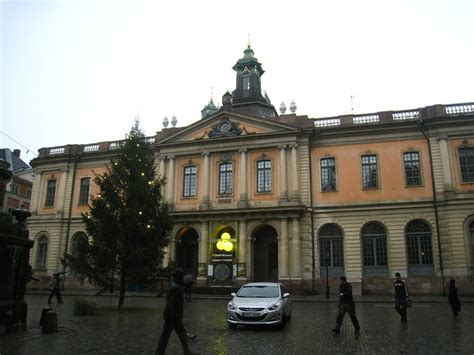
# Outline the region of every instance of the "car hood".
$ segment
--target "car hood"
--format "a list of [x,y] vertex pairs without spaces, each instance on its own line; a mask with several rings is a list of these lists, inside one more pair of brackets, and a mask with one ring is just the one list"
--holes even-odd
[[238,297],[234,297],[232,301],[235,306],[238,307],[247,307],[251,308],[260,307],[267,307],[279,301],[279,297],[273,298],[254,298]]

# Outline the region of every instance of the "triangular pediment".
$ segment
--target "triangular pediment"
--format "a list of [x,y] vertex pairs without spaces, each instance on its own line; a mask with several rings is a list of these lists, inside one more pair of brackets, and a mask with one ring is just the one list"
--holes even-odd
[[182,128],[178,132],[163,139],[159,140],[159,143],[173,143],[194,141],[211,140],[219,138],[228,138],[252,135],[261,135],[274,133],[295,132],[297,128],[278,122],[272,121],[272,117],[262,118],[244,115],[232,112],[223,111],[209,117],[196,122],[186,127]]

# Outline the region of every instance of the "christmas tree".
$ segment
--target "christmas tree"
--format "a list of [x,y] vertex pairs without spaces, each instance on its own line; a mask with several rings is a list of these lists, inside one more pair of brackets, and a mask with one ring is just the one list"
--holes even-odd
[[108,289],[119,288],[120,292],[118,309],[123,307],[125,293],[127,286],[134,285],[144,286],[152,284],[159,276],[164,254],[163,248],[168,244],[171,221],[168,215],[168,207],[162,196],[163,179],[156,176],[153,151],[139,127],[137,120],[120,148],[118,156],[111,161],[103,175],[98,175],[93,179],[100,191],[91,201],[90,210],[82,216],[90,240],[79,242],[76,255],[65,255],[68,264],[93,284]]

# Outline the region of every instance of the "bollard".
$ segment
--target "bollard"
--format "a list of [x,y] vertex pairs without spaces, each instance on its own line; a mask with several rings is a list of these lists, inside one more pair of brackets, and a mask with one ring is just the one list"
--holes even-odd
[[56,333],[58,331],[57,318],[57,313],[53,311],[49,311],[44,313],[43,317],[42,326],[42,333],[48,334],[52,333]]
[[41,327],[43,326],[44,316],[45,313],[53,310],[50,308],[43,308],[42,311],[40,320],[39,325]]

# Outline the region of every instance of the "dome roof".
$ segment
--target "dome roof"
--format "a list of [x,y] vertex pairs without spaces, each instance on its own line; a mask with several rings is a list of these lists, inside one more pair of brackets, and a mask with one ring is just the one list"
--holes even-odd
[[212,115],[213,114],[218,111],[218,107],[214,104],[213,99],[211,98],[208,104],[201,110],[202,118],[205,118]]

